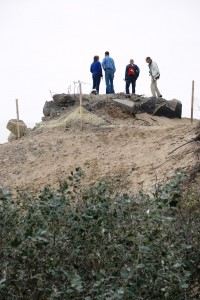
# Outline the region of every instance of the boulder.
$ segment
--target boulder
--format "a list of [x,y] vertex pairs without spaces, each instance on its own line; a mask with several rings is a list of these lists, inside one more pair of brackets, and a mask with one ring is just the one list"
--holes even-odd
[[63,107],[67,107],[72,106],[75,104],[75,101],[72,95],[61,93],[63,94],[55,94],[53,95],[53,99],[56,105]]
[[145,113],[151,114],[157,116],[164,116],[170,118],[181,118],[182,112],[182,104],[179,100],[175,99],[169,101],[162,98],[152,98],[140,97],[132,95],[131,96],[131,97],[127,99],[122,100],[120,99],[113,99],[114,103],[120,106],[128,111],[132,114]]
[[55,111],[59,112],[61,108],[59,107],[58,106],[54,101],[46,101],[44,106],[43,109],[43,113],[45,117],[52,116],[50,115],[54,114]]
[[7,142],[11,142],[17,140],[18,138],[16,135],[11,132],[10,135],[9,135],[7,140],[9,141]]
[[17,123],[17,119],[12,119],[8,121],[7,126],[6,128],[14,135],[17,137],[18,137],[18,127],[19,129],[19,137],[21,137],[28,132],[28,129],[25,123],[21,120],[20,119]]
[[52,117],[59,116],[61,111],[61,110],[65,109],[74,105],[75,103],[74,97],[72,95],[68,95],[63,93],[64,94],[57,94],[53,95],[53,100],[49,101],[46,101],[43,108],[43,113],[45,117]]
[[[136,106],[138,110],[139,109],[141,112],[145,112],[150,114],[154,114],[154,112],[156,108],[156,99],[154,98],[148,98],[147,100],[140,104],[139,103],[138,101]],[[135,113],[134,109],[133,107],[133,112]]]
[[182,105],[180,101],[175,99],[172,100],[167,102],[168,103],[163,103],[155,109],[154,114],[156,116],[164,116],[170,118],[181,118],[182,112]]

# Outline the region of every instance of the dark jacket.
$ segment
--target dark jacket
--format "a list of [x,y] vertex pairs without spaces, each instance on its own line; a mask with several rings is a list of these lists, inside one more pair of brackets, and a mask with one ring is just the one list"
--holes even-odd
[[[125,75],[125,80],[132,78],[134,78],[136,81],[139,76],[140,72],[140,70],[138,66],[134,64],[132,65],[133,64],[129,64],[126,66]],[[130,67],[134,67],[135,71],[135,75],[133,76],[128,76],[128,68]]]
[[91,64],[90,68],[90,72],[91,72],[93,76],[98,75],[101,77],[102,75],[102,70],[101,63],[99,61],[95,61]]

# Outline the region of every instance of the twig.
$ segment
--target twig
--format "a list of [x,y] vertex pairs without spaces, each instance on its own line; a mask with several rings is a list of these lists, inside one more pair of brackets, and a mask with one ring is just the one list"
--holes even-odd
[[151,124],[147,121],[136,117],[134,121],[133,119],[133,124],[136,120],[140,120],[147,123],[147,124]]
[[184,146],[194,141],[198,140],[196,136],[195,138],[181,145],[170,152],[167,154],[171,154],[172,153],[183,146]]
[[159,122],[158,121],[153,119],[153,118],[150,117],[151,120],[156,123],[159,124]]

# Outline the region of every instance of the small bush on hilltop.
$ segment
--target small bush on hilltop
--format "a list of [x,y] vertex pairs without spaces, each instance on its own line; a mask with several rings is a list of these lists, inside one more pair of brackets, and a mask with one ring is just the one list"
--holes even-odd
[[[194,206],[188,208],[181,204],[183,200],[181,188],[185,175],[180,172],[171,178],[170,182],[164,186],[159,186],[153,197],[140,193],[135,197],[125,194],[120,194],[117,187],[118,182],[101,180],[89,188],[82,190],[80,186],[81,170],[77,169],[74,174],[73,171],[66,181],[61,183],[59,189],[55,191],[47,187],[37,196],[23,192],[15,199],[7,192],[1,190],[0,219],[0,299],[6,300],[19,299],[39,300],[54,299],[114,300],[121,299],[197,299],[199,278],[200,254],[200,217],[195,211]],[[199,212],[199,202],[194,202],[196,206]]]

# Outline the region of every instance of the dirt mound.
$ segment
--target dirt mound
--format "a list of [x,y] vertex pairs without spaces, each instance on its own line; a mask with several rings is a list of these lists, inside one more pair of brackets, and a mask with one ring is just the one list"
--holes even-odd
[[[0,166],[1,170],[0,177],[0,187],[9,187],[14,191],[17,187],[21,189],[28,189],[34,191],[40,191],[46,185],[58,186],[58,182],[64,179],[79,166],[85,173],[84,184],[88,184],[100,178],[108,176],[116,176],[123,179],[123,187],[130,191],[135,193],[140,190],[151,191],[157,183],[167,179],[179,168],[183,168],[189,171],[195,166],[197,160],[194,152],[198,147],[195,141],[197,121],[191,124],[189,119],[172,119],[144,114],[138,114],[133,116],[109,103],[105,106],[97,108],[92,112],[106,122],[96,124],[83,120],[83,128],[81,129],[80,122],[66,126],[66,118],[71,111],[65,112],[57,119],[41,122],[30,132],[19,140],[0,145]],[[55,126],[56,122],[60,126]]]

